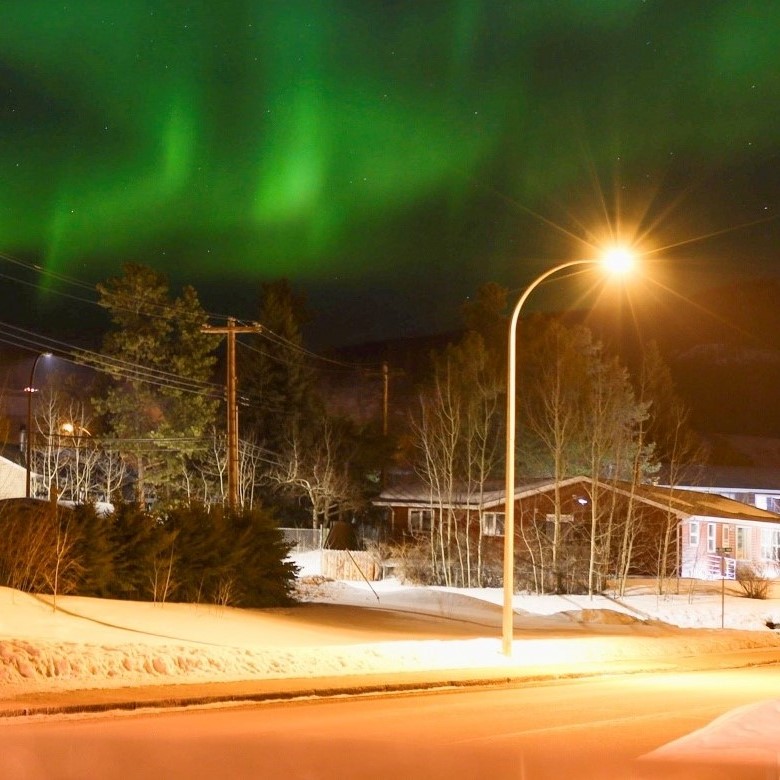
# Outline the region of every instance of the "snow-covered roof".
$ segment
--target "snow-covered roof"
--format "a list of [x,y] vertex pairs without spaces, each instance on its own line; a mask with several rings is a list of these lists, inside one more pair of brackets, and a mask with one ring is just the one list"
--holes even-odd
[[[679,489],[647,484],[632,485],[627,483],[616,483],[614,487],[625,495],[632,493],[643,502],[674,513],[681,518],[699,516],[718,518],[726,520],[750,520],[780,523],[780,514],[779,514],[715,494],[692,490]],[[603,483],[604,487],[610,487],[609,483]]]
[[[598,483],[602,488],[617,491],[626,497],[631,496],[643,503],[672,513],[681,519],[692,517],[720,518],[726,520],[747,520],[780,524],[779,514],[715,494],[646,484],[633,485],[628,482],[614,481]],[[386,489],[372,502],[377,506],[428,507],[439,502],[433,501],[430,487],[419,482]],[[454,491],[452,499],[446,506],[456,508],[488,509],[504,503],[505,490],[495,489],[480,493],[460,489]],[[556,482],[547,478],[543,479],[526,480],[516,486],[515,501],[553,490]],[[584,490],[590,488],[591,479],[584,477],[572,477],[558,482],[558,488],[581,484]]]
[[[384,490],[372,503],[378,506],[431,506],[431,491],[430,487],[421,482],[407,482]],[[476,488],[469,490],[462,487],[456,487],[453,491],[453,498],[452,505],[460,507],[488,507],[504,502],[505,488],[492,485],[480,493]],[[524,480],[522,484],[517,485],[515,493],[516,499],[545,489],[551,484],[549,478],[538,478],[530,480]]]
[[7,457],[0,455],[0,467],[4,468],[8,468],[17,471],[26,473],[26,468],[22,465],[15,461]]

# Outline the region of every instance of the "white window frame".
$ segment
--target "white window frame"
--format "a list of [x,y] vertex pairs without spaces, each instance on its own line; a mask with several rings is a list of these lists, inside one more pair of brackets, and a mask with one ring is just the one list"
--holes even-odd
[[716,544],[716,523],[707,523],[707,552],[712,553],[716,552],[717,545]]
[[724,524],[722,527],[722,546],[725,548],[730,546],[730,526]]
[[747,554],[748,540],[748,528],[743,526],[737,526],[736,531],[736,557],[743,560]]
[[410,533],[415,534],[429,533],[433,525],[433,510],[429,508],[410,508],[408,518],[408,529]]
[[689,536],[688,541],[689,545],[694,547],[698,547],[700,538],[699,530],[699,523],[695,521],[689,523]]
[[764,560],[776,562],[780,561],[780,530],[771,528],[767,529],[762,529],[761,536],[761,555]]
[[504,537],[505,519],[505,512],[484,512],[482,515],[482,532],[483,536]]

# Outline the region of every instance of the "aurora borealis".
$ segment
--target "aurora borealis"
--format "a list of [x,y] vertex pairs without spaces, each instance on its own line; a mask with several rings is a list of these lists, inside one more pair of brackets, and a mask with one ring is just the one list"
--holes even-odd
[[[780,93],[780,4],[772,0],[481,0],[221,0],[3,0],[0,17],[0,251],[33,260],[50,272],[92,281],[116,272],[123,260],[142,261],[195,285],[210,305],[234,309],[262,280],[284,275],[310,290],[316,307],[351,336],[434,327],[455,316],[458,302],[483,281],[495,280],[514,288],[555,260],[586,251],[608,224],[647,233],[654,246],[674,245],[684,273],[722,272],[731,262],[759,273],[776,262]],[[691,241],[714,232],[718,240]],[[50,294],[58,282],[44,276]]]

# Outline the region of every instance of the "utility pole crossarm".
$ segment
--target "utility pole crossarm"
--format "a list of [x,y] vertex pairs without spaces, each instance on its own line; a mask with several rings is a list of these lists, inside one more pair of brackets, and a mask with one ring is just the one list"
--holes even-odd
[[225,326],[215,326],[205,325],[200,329],[204,333],[227,336],[227,428],[228,462],[228,504],[231,509],[235,509],[238,505],[238,481],[239,473],[237,384],[235,350],[235,338],[237,333],[262,333],[262,326],[257,323],[253,323],[246,325],[238,325],[235,318],[229,316]]

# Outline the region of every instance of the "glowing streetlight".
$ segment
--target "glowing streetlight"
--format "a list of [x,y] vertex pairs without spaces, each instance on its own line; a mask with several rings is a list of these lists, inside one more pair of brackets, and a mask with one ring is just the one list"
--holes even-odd
[[605,250],[601,259],[592,261],[601,264],[607,269],[609,273],[617,275],[629,273],[634,269],[636,258],[635,253],[629,248],[620,246],[616,246]]
[[83,426],[77,425],[70,421],[61,423],[60,428],[62,434],[71,437],[75,437],[84,435],[91,436],[91,432]]
[[565,269],[580,265],[600,265],[610,274],[622,274],[628,272],[633,266],[634,256],[630,249],[622,247],[614,247],[604,251],[600,258],[572,260],[553,267],[536,278],[525,290],[515,306],[509,328],[508,351],[507,404],[506,426],[505,517],[504,530],[503,583],[502,647],[504,655],[511,656],[513,636],[513,611],[512,606],[514,587],[514,518],[515,462],[516,394],[516,345],[517,325],[521,309],[529,296],[539,285],[551,276]]
[[37,390],[34,385],[35,372],[37,367],[38,362],[42,357],[46,358],[50,357],[52,353],[48,352],[37,354],[32,365],[29,382],[28,386],[24,389],[27,394],[27,420],[26,443],[26,497],[30,499],[31,491],[31,476],[32,436],[32,403],[33,395]]

